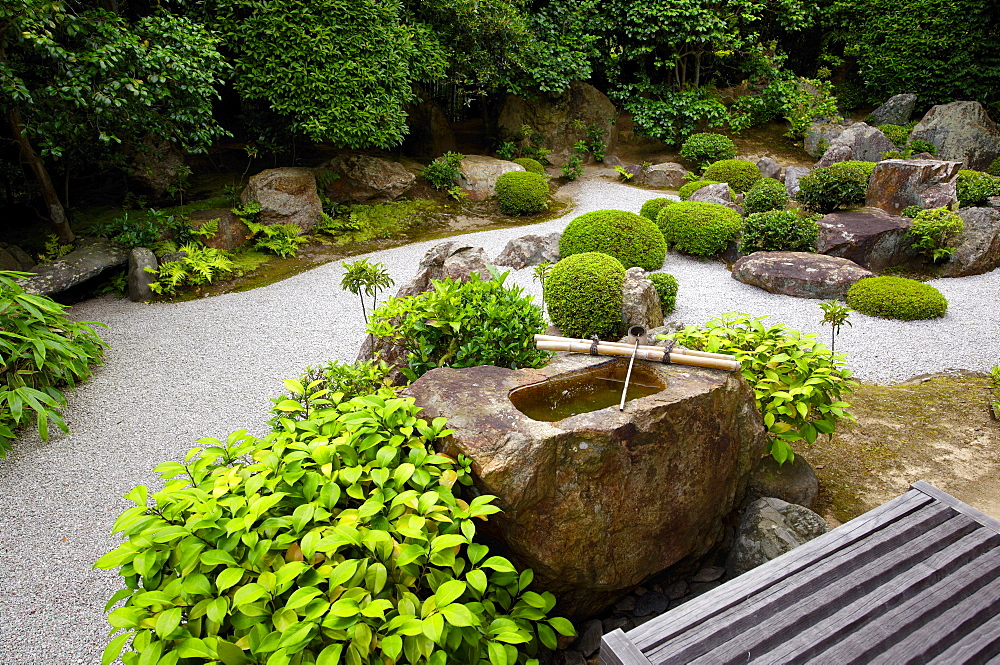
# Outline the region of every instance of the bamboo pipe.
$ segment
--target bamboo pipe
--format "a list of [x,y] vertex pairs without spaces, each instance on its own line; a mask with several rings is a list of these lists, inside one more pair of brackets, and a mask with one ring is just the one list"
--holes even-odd
[[[694,350],[675,345],[671,353],[676,354],[724,360],[735,361],[735,356]],[[561,342],[568,341],[584,343],[590,345],[592,340],[576,338],[569,338],[547,335],[537,334],[533,337],[535,342],[544,341],[552,341]],[[620,342],[602,341],[601,345],[611,345],[631,349],[632,345]],[[664,347],[649,345],[641,345],[639,349],[663,349]]]
[[[740,365],[737,361],[686,355],[673,352],[669,354],[669,361],[673,363],[692,366],[733,371],[740,369]],[[554,351],[564,351],[582,353],[589,353],[593,342],[576,341],[565,338],[565,341],[536,341],[537,350]],[[638,359],[662,362],[666,351],[664,347],[640,347],[634,350]],[[602,342],[597,345],[597,353],[602,355],[617,356],[628,356],[632,355],[632,349]]]

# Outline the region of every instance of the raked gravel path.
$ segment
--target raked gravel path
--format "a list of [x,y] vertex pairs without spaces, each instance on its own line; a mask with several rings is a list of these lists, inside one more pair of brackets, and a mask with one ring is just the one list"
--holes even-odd
[[[106,296],[73,306],[72,317],[107,323],[103,336],[110,346],[105,364],[71,395],[64,413],[72,431],[42,444],[32,432],[14,442],[14,451],[0,466],[0,665],[97,664],[108,636],[103,604],[121,586],[114,572],[91,570],[94,561],[117,544],[109,532],[114,519],[128,504],[120,497],[138,483],[157,484],[151,468],[166,459],[178,459],[202,437],[220,437],[239,428],[263,435],[271,398],[282,390],[281,380],[298,376],[304,366],[334,360],[353,362],[364,333],[357,298],[340,290],[341,264],[334,262],[262,288],[183,303],[136,304]],[[987,275],[934,281],[951,303],[946,318],[908,323],[871,318],[855,313],[837,340],[837,350],[849,353],[856,376],[868,382],[887,383],[948,369],[985,370],[1000,361],[1000,269]],[[671,254],[663,269],[678,277],[680,289],[675,319],[693,324],[729,310],[774,317],[770,320],[828,337],[817,301],[773,295],[733,280],[720,262],[704,262]],[[574,208],[562,218],[532,226],[467,234],[462,240],[482,247],[494,258],[512,237],[561,230],[574,216],[597,209],[638,210],[642,202],[659,194],[601,180],[586,180],[563,189],[574,199]],[[423,255],[439,239],[371,254],[373,260],[385,263],[397,284],[410,279]],[[510,279],[538,296],[530,268],[512,273]]]

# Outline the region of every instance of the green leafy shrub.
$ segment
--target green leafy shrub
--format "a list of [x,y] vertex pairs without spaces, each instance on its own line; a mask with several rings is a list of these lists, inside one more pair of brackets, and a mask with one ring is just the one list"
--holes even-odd
[[573,151],[563,169],[563,177],[569,181],[574,181],[584,174],[583,158],[587,151],[586,145],[584,141],[578,141],[574,146]]
[[798,139],[804,137],[814,119],[821,117],[836,117],[838,112],[837,100],[832,93],[832,86],[830,82],[815,79],[793,78],[786,75],[769,82],[757,95],[741,97],[731,106],[729,122],[731,128],[738,131],[783,117],[789,122],[790,128],[785,135],[791,138]]
[[722,160],[730,159],[736,156],[737,150],[735,143],[724,135],[713,133],[697,133],[689,136],[684,142],[680,151],[681,156],[686,160],[695,164],[700,168],[704,168],[710,164]]
[[460,153],[452,152],[447,152],[442,156],[437,158],[426,167],[423,173],[424,178],[437,190],[447,190],[457,186],[460,173],[461,163],[464,156]]
[[919,139],[915,139],[908,142],[906,146],[906,150],[908,155],[920,153],[927,153],[931,155],[936,155],[936,146],[932,143]]
[[728,159],[715,162],[708,166],[703,175],[705,180],[728,183],[736,192],[746,192],[751,186],[762,178],[762,174],[755,164],[744,160]]
[[639,212],[639,215],[652,221],[656,220],[661,209],[666,206],[677,202],[670,198],[652,198],[643,203]]
[[737,238],[741,229],[741,216],[732,210],[716,203],[685,201],[663,208],[657,220],[657,224],[661,229],[666,240],[673,248],[686,253],[704,256],[713,256],[722,252],[729,242]]
[[784,184],[774,178],[762,178],[752,185],[744,197],[743,206],[746,213],[756,213],[774,210],[783,210],[790,200]]
[[0,459],[5,457],[18,428],[33,422],[42,440],[47,442],[50,423],[67,433],[68,427],[58,410],[67,403],[61,389],[65,387],[74,388],[77,382],[90,378],[92,364],[101,362],[104,354],[104,343],[93,328],[102,324],[88,321],[76,322],[66,318],[63,312],[65,307],[46,296],[26,293],[16,280],[30,273],[0,271]]
[[508,215],[530,215],[546,209],[549,190],[548,183],[545,177],[537,173],[526,171],[514,171],[501,174],[496,181],[495,189],[501,212]]
[[667,86],[658,86],[652,91],[653,98],[643,95],[650,88],[640,85],[632,87],[636,94],[632,95],[620,89],[618,95],[623,98],[623,106],[631,115],[635,125],[634,131],[638,135],[654,138],[672,145],[680,145],[700,128],[721,126],[727,118],[726,108],[717,95],[706,87],[701,87],[678,91],[672,90]]
[[626,270],[618,259],[600,252],[586,252],[565,257],[553,266],[546,280],[546,294],[548,302],[548,311],[553,324],[558,327],[564,336],[582,338],[597,335],[603,339],[618,338],[623,326],[621,310],[623,298],[622,291]]
[[960,207],[974,207],[985,205],[988,197],[1000,195],[1000,179],[983,172],[972,170],[959,170],[957,184],[957,196]]
[[924,209],[920,206],[916,205],[912,205],[904,208],[900,211],[900,216],[910,218],[914,218]]
[[921,210],[916,216],[912,225],[908,230],[908,235],[913,237],[912,246],[922,253],[928,256],[935,262],[951,256],[955,249],[952,243],[956,236],[964,230],[964,223],[961,217],[947,208],[943,207],[936,209]]
[[839,208],[864,204],[870,176],[875,166],[875,162],[846,161],[815,169],[800,178],[797,200],[810,210],[823,213],[829,213]]
[[892,276],[880,276],[861,279],[849,288],[846,298],[847,305],[864,314],[878,317],[905,320],[916,320],[943,317],[947,310],[947,299],[934,287],[915,280]]
[[[276,405],[272,410],[273,417],[269,422],[275,431],[282,429],[281,418],[305,420],[317,409],[330,405],[333,399],[345,402],[357,397],[369,395],[378,395],[384,398],[395,397],[402,387],[394,386],[390,375],[395,367],[380,359],[376,361],[359,361],[353,364],[332,361],[318,367],[307,366],[296,382],[285,382],[290,394],[283,394],[270,400]],[[278,409],[279,403],[291,408]],[[289,401],[296,403],[290,406]]]
[[434,290],[414,296],[390,299],[381,307],[374,311],[367,331],[376,336],[389,338],[408,351],[408,367],[401,370],[412,381],[435,367],[468,367],[482,365],[493,365],[512,369],[544,366],[551,355],[535,349],[533,335],[542,333],[546,327],[541,310],[520,287],[505,287],[504,281],[508,273],[493,274],[493,279],[481,279],[481,275],[473,274],[468,282],[459,282],[449,279],[432,282]]
[[[141,213],[127,211],[120,217],[92,229],[95,235],[112,239],[128,248],[143,247],[151,248],[158,254],[174,251],[179,246],[195,242],[204,237],[214,235],[218,228],[218,222],[210,222],[199,228],[194,228],[186,217],[168,212],[149,209]],[[259,213],[259,205],[253,202],[249,205],[255,205]]]
[[291,223],[263,224],[248,220],[247,226],[254,235],[254,247],[268,251],[283,258],[294,257],[297,253],[299,245],[308,242],[308,237],[302,235],[303,231],[301,226]]
[[629,268],[637,266],[649,271],[661,268],[666,257],[666,244],[662,233],[654,222],[633,212],[614,210],[603,210],[586,213],[575,218],[566,227],[560,239],[560,256],[564,258],[576,254],[591,252],[601,252],[619,260],[624,267]]
[[999,157],[993,161],[987,169],[986,173],[996,177],[1000,177],[1000,157]]
[[795,458],[790,443],[804,440],[811,445],[819,434],[832,434],[841,418],[854,419],[845,409],[850,406],[840,398],[858,384],[851,380],[845,356],[833,353],[816,340],[816,335],[803,333],[779,324],[766,326],[762,320],[769,317],[752,318],[747,314],[726,313],[703,324],[690,326],[672,336],[677,343],[689,348],[735,355],[742,367],[742,373],[755,391],[757,407],[761,412],[769,437],[769,452],[779,464]]
[[906,147],[908,138],[916,123],[911,123],[904,125],[884,124],[877,127],[897,148],[902,149]]
[[658,272],[649,274],[648,277],[654,285],[658,294],[663,315],[667,315],[673,312],[676,306],[676,300],[679,286],[677,280],[674,276],[667,273]]
[[689,182],[681,186],[681,187],[678,191],[678,195],[681,200],[685,201],[691,197],[694,193],[705,186],[719,184],[725,184],[720,181],[708,180],[701,179]]
[[196,245],[192,243],[179,248],[186,255],[179,259],[161,264],[157,272],[158,279],[149,286],[154,293],[171,296],[176,294],[178,289],[187,286],[194,286],[210,283],[216,279],[230,275],[235,269],[235,264],[226,251]]
[[801,217],[796,211],[777,210],[749,214],[743,221],[741,240],[741,250],[748,254],[759,251],[784,251],[811,252],[815,251],[819,231],[816,218],[812,216]]
[[534,159],[526,157],[512,159],[515,164],[522,166],[526,171],[539,174],[544,174],[545,170],[542,164],[538,161]]
[[[475,541],[475,521],[498,511],[490,494],[463,501],[455,486],[468,483],[468,462],[435,453],[435,441],[449,434],[444,417],[427,424],[412,400],[372,395],[342,402],[336,395],[304,420],[283,419],[280,430],[261,440],[237,431],[224,441],[203,438],[182,463],[170,461],[156,467],[166,486],[151,496],[142,484],[125,496],[137,505],[122,512],[113,528],[128,540],[95,562],[98,569],[120,568],[126,587],[111,597],[109,624],[124,631],[107,646],[101,663],[112,663],[128,643],[124,664],[186,662],[359,664],[525,662],[539,644],[555,647],[556,633],[573,634],[566,619],[545,617],[556,602],[552,594],[526,591],[533,577]],[[307,407],[288,399],[277,407],[293,414]],[[291,380],[285,387],[303,396],[307,388]]]

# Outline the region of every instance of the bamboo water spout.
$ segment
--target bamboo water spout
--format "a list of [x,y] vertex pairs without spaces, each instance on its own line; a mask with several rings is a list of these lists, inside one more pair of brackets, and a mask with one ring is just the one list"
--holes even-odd
[[634,348],[630,345],[622,343],[585,340],[543,335],[535,335],[536,348],[540,350],[553,351],[563,351],[579,353],[590,353],[613,356],[631,356],[635,351],[635,358],[657,362],[666,362],[684,365],[731,371],[739,370],[741,366],[734,356],[695,351],[689,349],[639,345]]

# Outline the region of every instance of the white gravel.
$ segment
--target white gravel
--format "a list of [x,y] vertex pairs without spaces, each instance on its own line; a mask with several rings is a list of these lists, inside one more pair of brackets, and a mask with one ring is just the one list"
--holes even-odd
[[[64,413],[73,432],[42,443],[30,431],[14,442],[14,451],[0,465],[0,665],[98,663],[109,633],[102,607],[120,584],[114,572],[91,570],[94,561],[117,544],[110,532],[113,520],[127,504],[120,497],[137,483],[156,484],[151,469],[161,461],[179,458],[203,436],[221,437],[240,428],[263,434],[271,397],[281,392],[283,379],[296,377],[305,366],[330,360],[353,361],[364,333],[357,297],[340,290],[341,264],[334,262],[261,289],[184,303],[141,305],[107,296],[75,305],[73,317],[107,323],[103,336],[110,346],[105,365],[71,395]],[[929,322],[886,321],[854,313],[837,340],[837,350],[849,353],[854,373],[865,382],[886,383],[949,369],[985,370],[1000,362],[1000,325],[997,318],[1000,270],[984,275],[932,282],[950,301],[948,316]],[[744,312],[829,338],[829,328],[821,328],[818,301],[779,296],[734,281],[720,262],[698,260],[670,254],[663,269],[677,276],[680,286],[676,319],[694,324],[726,311]],[[474,233],[462,238],[496,256],[511,237],[561,230],[575,216],[596,209],[638,210],[642,202],[659,194],[609,182],[590,180],[570,186],[576,207],[562,218],[533,226]],[[397,284],[409,279],[426,250],[439,240],[373,253],[371,259],[385,263]],[[538,296],[530,268],[512,273],[510,279]]]

